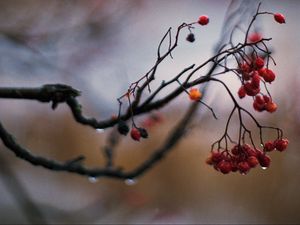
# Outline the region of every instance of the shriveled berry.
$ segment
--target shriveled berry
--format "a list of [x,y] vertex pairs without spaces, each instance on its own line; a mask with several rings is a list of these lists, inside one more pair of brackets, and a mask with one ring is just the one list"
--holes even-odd
[[129,128],[126,123],[125,121],[121,120],[118,122],[118,127],[117,127],[120,134],[125,135],[127,135],[128,131],[129,133]]
[[191,42],[191,43],[195,41],[195,37],[193,33],[192,33],[188,34],[188,36],[186,38],[187,41]]
[[290,142],[286,139],[281,139],[274,141],[274,145],[276,149],[277,150],[281,152],[285,150],[286,150],[287,147],[289,143]]
[[285,16],[283,14],[279,13],[275,13],[274,16],[275,21],[281,24],[284,23],[285,23]]
[[139,141],[141,137],[141,133],[140,132],[137,128],[133,127],[131,130],[131,133],[130,133],[133,140],[138,141]]
[[203,15],[199,17],[198,22],[200,25],[207,25],[209,22],[209,17],[207,15]]
[[149,135],[148,134],[147,130],[143,128],[138,128],[139,131],[142,138],[148,138]]

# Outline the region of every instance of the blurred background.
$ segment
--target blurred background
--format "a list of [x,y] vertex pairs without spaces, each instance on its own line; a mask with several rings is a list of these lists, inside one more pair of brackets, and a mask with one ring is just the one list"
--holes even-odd
[[[300,224],[300,155],[299,148],[300,120],[299,87],[300,63],[299,1],[263,1],[262,10],[284,13],[287,24],[281,25],[274,22],[272,16],[267,16],[258,21],[258,28],[264,37],[272,37],[271,45],[277,65],[271,68],[277,73],[276,81],[271,85],[270,90],[279,107],[275,114],[253,112],[251,99],[243,100],[242,104],[257,116],[260,123],[281,127],[290,141],[289,151],[282,153],[271,153],[272,163],[268,170],[255,169],[245,176],[238,174],[223,175],[205,164],[205,159],[209,155],[210,145],[222,135],[227,117],[232,104],[220,85],[209,85],[204,101],[214,108],[219,120],[214,120],[207,108],[200,107],[194,122],[194,126],[165,159],[138,180],[124,181],[105,178],[93,179],[63,172],[55,172],[36,167],[15,157],[1,142],[0,147],[0,223],[90,223],[144,223],[253,224]],[[185,41],[186,30],[179,40],[179,46],[173,54],[175,60],[167,59],[159,68],[153,88],[163,80],[169,79],[191,64],[202,62],[212,55],[220,37],[224,18],[230,1],[205,0],[201,1],[118,0],[110,1],[9,1],[0,1],[0,86],[32,87],[50,83],[64,83],[80,90],[83,94],[79,99],[86,114],[100,119],[109,117],[117,112],[118,106],[116,99],[126,91],[131,82],[142,76],[155,62],[158,43],[170,26],[174,29],[183,22],[194,22],[202,13],[210,16],[209,26],[195,28],[196,41],[192,44]],[[67,160],[82,153],[87,156],[86,164],[90,166],[103,165],[102,148],[110,129],[100,132],[76,123],[66,105],[61,105],[53,112],[49,104],[27,101],[0,99],[0,119],[7,129],[14,134],[17,140],[36,154],[61,160]],[[187,95],[182,95],[167,107],[155,112],[162,117],[162,122],[149,129],[150,138],[139,143],[133,141],[128,137],[123,139],[117,149],[116,162],[127,169],[133,168],[149,156],[154,149],[162,144],[166,136],[188,107]],[[235,91],[238,87],[238,81],[229,77],[223,80]],[[265,132],[264,139],[274,139],[274,133]],[[250,11],[256,9],[257,1],[252,1]],[[137,117],[138,123],[142,123],[148,116]],[[233,134],[238,124],[232,123]],[[243,5],[250,1],[240,1]],[[249,122],[249,127],[256,128]]]

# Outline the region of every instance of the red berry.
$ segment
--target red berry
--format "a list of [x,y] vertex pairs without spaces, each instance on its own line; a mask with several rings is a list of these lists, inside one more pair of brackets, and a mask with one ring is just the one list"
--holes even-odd
[[209,156],[206,160],[205,162],[209,165],[213,165],[213,163],[212,156]]
[[244,86],[241,86],[238,91],[238,95],[240,99],[244,98],[246,96],[246,92],[244,88]]
[[261,112],[265,110],[265,107],[263,103],[263,105],[259,104],[255,101],[253,103],[253,107],[256,111]]
[[266,110],[271,113],[275,112],[277,109],[277,104],[273,102],[269,101],[266,105]]
[[272,141],[269,141],[265,143],[264,146],[265,151],[270,152],[274,150],[275,148],[275,147]]
[[212,161],[216,163],[220,162],[223,158],[223,155],[219,152],[213,152],[211,156],[212,157]]
[[245,151],[246,154],[250,157],[251,156],[255,156],[256,158],[257,154],[257,151],[254,149],[249,146],[251,145],[245,144],[247,147],[244,147]]
[[234,155],[239,155],[240,153],[240,146],[238,145],[236,145],[231,149],[231,153]]
[[243,144],[242,147],[242,149],[246,152],[251,149],[252,149],[250,145],[248,144]]
[[263,73],[263,77],[265,81],[271,83],[274,79],[275,81],[275,74],[272,70],[265,68],[264,72]]
[[249,63],[244,62],[246,63],[242,63],[239,67],[240,67],[240,71],[243,73],[250,73],[251,71],[251,69],[249,65],[247,64]]
[[131,133],[130,133],[133,140],[138,141],[140,140],[141,136],[140,131],[136,128],[134,126],[131,130]]
[[264,67],[264,59],[260,57],[257,57],[254,64],[255,64],[256,69],[260,69]]
[[251,73],[242,73],[242,78],[246,81],[250,80],[251,76]]
[[219,162],[217,166],[218,169],[224,174],[228,174],[232,169],[231,163],[227,161],[223,160],[224,161]]
[[250,169],[250,164],[249,166],[248,162],[244,161],[240,162],[239,162],[237,166],[239,171],[241,172],[239,173],[246,174]]
[[281,24],[284,23],[285,23],[285,16],[283,14],[279,13],[275,13],[274,16],[275,21]]
[[254,71],[252,77],[252,79],[251,84],[254,89],[256,89],[260,87],[260,77],[257,71]]
[[260,95],[256,95],[254,102],[253,101],[253,106],[255,110],[261,112],[265,110],[265,103],[264,98]]
[[259,75],[262,77],[263,77],[265,72],[266,72],[266,68],[262,68],[258,70]]
[[266,167],[266,168],[270,166],[271,161],[270,157],[264,154],[262,154],[258,156],[259,163],[261,166],[262,167]]
[[251,73],[251,68],[248,63],[245,62],[239,65],[239,72],[241,73],[244,80],[249,80],[251,78],[250,71]]
[[248,82],[244,84],[244,87],[247,95],[251,96],[255,96],[256,95],[260,92],[260,88],[253,88],[252,84]]
[[261,40],[262,39],[262,35],[260,33],[254,32],[256,33],[252,33],[248,36],[248,40],[251,42],[257,42]]
[[203,15],[199,17],[198,22],[200,25],[207,25],[209,22],[209,17],[207,15]]
[[290,142],[286,139],[280,139],[275,141],[274,140],[274,145],[277,150],[281,152],[285,150],[286,150],[287,147],[289,143]]
[[271,100],[270,99],[268,96],[264,95],[263,94],[263,98],[266,104],[267,103]]
[[260,150],[259,149],[255,149],[256,155],[255,155],[258,159],[263,155],[265,154]]
[[238,167],[236,162],[231,162],[231,168],[232,166],[231,171],[234,172],[238,171]]
[[254,156],[250,156],[247,160],[248,163],[251,168],[252,168],[256,167],[259,163],[258,159]]
[[261,95],[257,95],[256,97],[255,95],[255,100],[258,104],[263,105],[265,104],[265,100],[264,99]]

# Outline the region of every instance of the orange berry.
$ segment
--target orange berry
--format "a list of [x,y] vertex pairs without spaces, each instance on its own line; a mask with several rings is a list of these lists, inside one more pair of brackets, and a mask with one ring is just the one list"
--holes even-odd
[[256,68],[259,69],[263,68],[264,66],[264,59],[260,57],[258,57],[256,58],[254,63]]
[[269,101],[266,105],[266,110],[271,113],[275,112],[277,109],[277,104],[271,101]]
[[200,89],[195,88],[191,88],[189,92],[189,96],[191,100],[198,101],[201,99],[202,95],[202,93],[198,90]]

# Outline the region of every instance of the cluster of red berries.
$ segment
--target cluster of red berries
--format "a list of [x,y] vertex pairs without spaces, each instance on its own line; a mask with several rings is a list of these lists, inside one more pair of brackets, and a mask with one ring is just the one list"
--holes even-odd
[[235,172],[239,171],[242,174],[246,174],[251,170],[249,169],[255,168],[259,164],[264,170],[270,166],[271,160],[269,156],[266,153],[274,150],[275,149],[279,151],[283,151],[287,148],[288,144],[288,139],[278,139],[273,142],[271,141],[266,142],[264,146],[264,150],[256,149],[247,144],[239,145],[235,145],[230,151],[226,150],[220,151],[212,151],[210,156],[207,158],[206,163],[213,166],[216,170],[224,174],[227,174],[231,172]]
[[250,63],[246,61],[239,64],[238,71],[241,75],[242,86],[238,89],[238,96],[243,99],[246,95],[251,96],[255,96],[253,105],[254,109],[261,112],[265,110],[269,112],[273,112],[277,110],[277,106],[272,100],[272,99],[265,95],[259,95],[261,88],[260,90],[261,78],[266,82],[270,83],[275,80],[276,74],[270,69],[264,68],[265,64],[263,57],[256,56]]
[[270,152],[276,149],[276,150],[281,152],[286,150],[288,146],[289,142],[287,139],[278,139],[274,141],[269,141],[264,144],[264,149],[266,152]]
[[261,112],[265,110],[271,113],[276,111],[277,109],[277,104],[270,100],[272,99],[266,95],[256,95],[253,103],[253,107],[256,111]]
[[[253,103],[253,107],[256,111],[263,112],[261,111],[275,112],[278,106],[273,102],[271,98],[265,95],[260,95],[260,87],[261,79],[268,83],[270,83],[274,81],[276,77],[275,73],[271,69],[264,67],[265,63],[264,58],[258,56],[254,56],[251,61],[244,60],[239,63],[238,73],[241,75],[241,79],[242,85],[238,91],[238,96],[243,99],[246,95],[255,97]],[[253,43],[262,40],[262,35],[256,32],[249,35],[248,40]],[[275,21],[281,24],[285,22],[285,18],[283,14],[279,13],[273,14]]]

